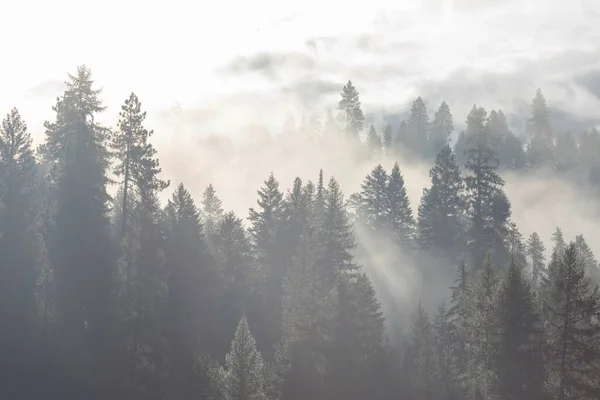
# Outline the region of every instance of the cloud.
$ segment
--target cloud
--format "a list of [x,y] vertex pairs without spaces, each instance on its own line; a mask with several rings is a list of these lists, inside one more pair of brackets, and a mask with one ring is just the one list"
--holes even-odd
[[236,58],[225,67],[218,71],[226,74],[241,75],[251,73],[257,73],[269,79],[276,80],[280,79],[282,74],[286,72],[310,71],[316,69],[316,62],[311,56],[297,52],[285,53],[278,53],[261,52],[248,56],[241,56]]
[[303,107],[309,109],[314,107],[323,96],[340,93],[343,86],[344,85],[340,82],[329,81],[311,78],[301,79],[281,88],[282,93],[296,97]]

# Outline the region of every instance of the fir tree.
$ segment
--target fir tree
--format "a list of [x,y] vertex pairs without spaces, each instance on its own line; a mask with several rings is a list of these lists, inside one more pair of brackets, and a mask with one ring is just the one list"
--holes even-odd
[[[38,171],[32,147],[32,138],[17,109],[13,108],[2,121],[0,129],[0,326],[3,333],[3,342],[0,346],[0,358],[4,367],[19,371],[32,366],[37,345],[40,341],[37,328],[36,285],[42,258],[42,238],[39,232],[41,225],[39,208]],[[23,382],[13,381],[8,386],[18,385]]]
[[370,130],[367,136],[366,145],[369,150],[371,155],[377,159],[381,157],[383,148],[381,137],[376,133],[375,128],[371,124]]
[[384,130],[383,139],[383,146],[386,156],[390,156],[393,151],[394,139],[394,137],[391,123],[388,123],[385,128]]
[[266,385],[264,371],[265,365],[262,357],[256,348],[256,342],[250,331],[246,318],[242,317],[240,321],[233,340],[231,346],[230,352],[226,355],[226,370],[224,376],[224,388],[226,400],[266,400],[266,395],[265,391]]
[[167,393],[178,398],[191,398],[198,394],[194,381],[196,362],[196,354],[200,351],[208,353],[211,347],[215,347],[219,327],[216,322],[214,315],[216,308],[218,281],[216,263],[208,253],[199,212],[189,192],[181,183],[168,201],[165,211],[164,232],[166,241],[165,245],[166,295],[165,337],[169,350],[169,356],[166,361],[169,369],[169,378],[167,382]]
[[525,268],[527,264],[527,255],[526,246],[523,240],[523,237],[519,230],[514,222],[510,222],[508,226],[508,236],[507,240],[508,244],[508,250],[511,261],[521,268]]
[[357,214],[360,221],[370,228],[374,230],[380,229],[383,225],[387,216],[388,202],[387,193],[388,175],[380,163],[366,176],[361,186],[362,191],[357,196],[358,206]]
[[555,250],[553,260],[550,264],[544,290],[544,312],[546,322],[548,385],[551,394],[559,399],[576,398],[594,398],[600,395],[596,381],[598,372],[597,359],[600,355],[597,343],[600,339],[600,326],[596,317],[600,312],[600,295],[597,288],[592,288],[590,279],[585,276],[584,265],[578,257],[576,243],[570,243],[559,257]]
[[436,111],[430,129],[429,137],[430,155],[435,156],[439,154],[445,147],[449,145],[451,135],[454,129],[453,118],[448,105],[444,100]]
[[330,346],[333,311],[333,299],[320,276],[315,257],[314,241],[305,230],[285,281],[285,294],[283,298],[283,336],[277,347],[276,359],[281,381],[281,390],[282,398],[299,400],[307,398],[321,399],[326,394],[322,383],[327,372],[326,349]]
[[544,166],[552,168],[554,163],[554,147],[553,138],[548,119],[548,113],[546,101],[540,89],[537,89],[536,94],[531,104],[532,116],[530,120],[532,127],[532,138],[528,148],[528,157],[530,168],[538,168]]
[[437,375],[434,348],[434,337],[431,324],[428,316],[426,312],[419,303],[416,309],[411,316],[412,330],[412,336],[407,355],[407,360],[411,374],[411,398],[424,400],[433,398],[435,391]]
[[[265,277],[265,290],[267,311],[264,316],[269,318],[266,322],[264,334],[269,342],[275,342],[280,335],[281,313],[281,300],[283,293],[283,282],[287,266],[285,249],[282,245],[284,237],[283,230],[284,204],[283,194],[279,189],[279,183],[271,173],[269,177],[264,183],[264,187],[258,190],[259,199],[257,201],[259,208],[256,210],[251,207],[249,219],[251,223],[250,232],[255,253],[259,266],[263,269]],[[263,332],[257,332],[257,337],[261,340]]]
[[466,388],[468,393],[475,393],[479,391],[486,396],[493,392],[494,374],[492,361],[495,353],[494,344],[497,339],[497,332],[496,297],[498,286],[498,275],[489,257],[485,261],[482,269],[472,288],[469,304],[469,317],[467,321],[467,361]]
[[402,141],[405,147],[406,154],[425,156],[429,151],[429,143],[428,139],[430,124],[426,106],[420,96],[412,103],[411,113],[402,136]]
[[[95,122],[95,116],[104,110],[99,96],[100,90],[94,89],[90,70],[81,65],[75,75],[69,75],[64,94],[59,97],[53,109],[56,114],[55,122],[46,122],[46,141],[42,150],[46,160],[52,167],[51,175],[54,199],[53,224],[49,246],[49,254],[55,275],[58,334],[60,353],[71,379],[80,384],[98,384],[97,389],[88,389],[109,396],[115,380],[119,379],[117,327],[115,299],[115,250],[110,241],[106,185],[107,181],[108,153],[105,146],[107,130]],[[91,363],[85,363],[84,358],[95,360]]]
[[223,215],[222,201],[218,197],[212,184],[209,184],[203,193],[202,206],[202,211],[204,222],[204,229],[209,240],[213,239],[215,235],[216,227]]
[[564,237],[564,236],[560,227],[557,227],[554,233],[552,234],[551,239],[554,244],[553,247],[552,251],[556,253],[559,258],[561,258],[563,254],[566,247],[566,243]]
[[496,376],[495,391],[501,399],[542,399],[544,388],[544,365],[542,355],[542,341],[541,322],[530,286],[523,274],[523,269],[514,257],[499,286],[499,290],[495,309],[498,326],[498,337],[494,347],[493,365]]
[[417,237],[419,245],[422,250],[441,251],[444,256],[450,256],[453,263],[458,262],[458,257],[464,246],[464,214],[465,210],[464,193],[464,184],[455,157],[447,144],[437,156],[435,164],[429,173],[431,180],[432,186],[424,190],[418,210],[418,227]]
[[536,291],[541,280],[540,277],[545,275],[545,254],[546,249],[538,234],[535,232],[529,236],[527,243],[527,256],[531,259],[532,273],[532,285],[530,286]]
[[467,191],[470,197],[469,206],[469,214],[471,221],[468,231],[469,245],[472,257],[473,266],[482,265],[487,250],[493,250],[494,261],[501,263],[506,259],[504,254],[506,250],[502,244],[506,230],[506,225],[510,216],[510,205],[502,189],[504,181],[496,172],[498,164],[493,151],[490,146],[489,132],[486,123],[486,109],[474,107],[467,118],[467,135],[470,141],[470,146],[466,153],[467,158],[466,167],[471,174],[465,178]]
[[[233,330],[244,312],[249,313],[254,310],[254,306],[257,300],[256,288],[263,279],[263,274],[255,268],[250,240],[244,228],[243,221],[232,211],[226,212],[217,226],[213,247],[213,251],[216,258],[222,283],[219,296],[220,303],[225,311],[221,320],[222,327],[219,331],[228,331]],[[221,349],[222,342],[218,343],[217,349]]]
[[437,382],[435,386],[436,394],[436,398],[450,400],[458,398],[459,394],[457,376],[454,366],[455,366],[454,359],[454,343],[455,345],[453,325],[450,319],[450,314],[444,302],[438,307],[438,311],[433,320],[432,325],[434,340],[434,347],[436,359]]
[[356,246],[353,229],[349,219],[342,192],[337,181],[332,177],[329,182],[324,200],[324,205],[323,220],[317,232],[319,245],[317,261],[322,269],[321,273],[327,284],[331,287],[339,274],[353,273],[357,267],[353,260],[353,252]]
[[398,163],[395,163],[389,176],[388,182],[385,193],[385,199],[386,208],[384,215],[387,227],[397,242],[397,243],[406,248],[412,247],[415,233],[415,221],[412,212],[404,183],[404,179],[400,171]]
[[144,128],[143,123],[146,117],[146,112],[141,110],[141,103],[136,94],[132,93],[121,108],[119,115],[118,130],[111,138],[110,146],[118,160],[114,170],[115,175],[122,178],[122,183],[123,192],[121,212],[122,234],[125,235],[129,215],[128,204],[130,190],[135,190],[139,193],[142,183],[146,186],[145,190],[156,191],[163,190],[168,186],[168,182],[163,181],[157,177],[161,170],[158,161],[155,157],[156,151],[148,141],[154,132]]
[[348,138],[357,139],[359,138],[359,134],[362,132],[364,120],[364,116],[362,110],[358,92],[350,80],[346,85],[345,85],[341,94],[342,99],[338,102],[338,106],[337,108],[340,112],[338,116],[339,123],[343,128]]

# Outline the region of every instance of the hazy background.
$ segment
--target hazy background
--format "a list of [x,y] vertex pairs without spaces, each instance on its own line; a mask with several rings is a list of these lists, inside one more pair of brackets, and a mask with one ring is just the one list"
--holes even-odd
[[[415,96],[422,95],[431,111],[444,99],[450,104],[458,132],[474,102],[489,109],[502,108],[508,115],[512,131],[525,137],[530,100],[539,86],[545,92],[556,132],[570,129],[575,133],[598,124],[600,105],[600,3],[596,0],[559,1],[547,0],[510,0],[504,1],[446,0],[374,1],[353,5],[319,1],[278,2],[265,0],[213,2],[208,8],[185,1],[104,1],[85,5],[71,0],[39,1],[10,2],[0,6],[4,21],[0,25],[0,47],[6,58],[0,67],[0,111],[17,105],[38,142],[43,138],[43,120],[54,117],[51,106],[62,90],[66,74],[82,63],[90,66],[107,108],[101,121],[114,127],[120,106],[132,90],[137,93],[148,113],[147,126],[156,131],[154,138],[165,176],[175,184],[183,180],[199,201],[203,188],[212,181],[225,206],[245,216],[255,201],[255,191],[272,171],[286,189],[296,175],[315,180],[320,168],[339,179],[347,196],[354,191],[374,163],[354,160],[351,152],[332,158],[341,149],[329,148],[317,153],[301,146],[281,146],[269,137],[279,135],[285,117],[292,112],[299,123],[302,115],[315,112],[323,116],[328,108],[335,109],[342,86],[350,78],[360,93],[367,126],[373,122],[380,133],[387,120],[398,124]],[[553,179],[534,176],[527,178],[507,177],[507,192],[513,204],[513,217],[525,235],[537,230],[549,248],[550,233],[560,224],[569,239],[582,232],[596,253],[600,255],[597,199],[584,191],[572,189]],[[415,212],[430,165],[409,165],[400,161]]]

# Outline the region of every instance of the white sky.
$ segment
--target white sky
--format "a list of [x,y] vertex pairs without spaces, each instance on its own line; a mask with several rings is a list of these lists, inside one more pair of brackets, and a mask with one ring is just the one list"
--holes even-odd
[[[261,51],[276,53],[300,52],[313,57],[319,69],[313,74],[339,80],[341,88],[346,79],[353,79],[365,104],[374,108],[380,102],[404,104],[419,93],[419,89],[424,83],[442,82],[457,71],[467,69],[476,74],[517,72],[522,64],[576,50],[592,53],[600,47],[599,0],[508,0],[504,1],[446,0],[374,0],[357,3],[309,0],[284,2],[271,0],[238,1],[164,1],[105,0],[94,3],[70,0],[5,0],[0,6],[0,48],[4,57],[0,67],[0,114],[17,105],[36,137],[43,132],[42,121],[53,117],[51,107],[60,91],[59,83],[80,64],[91,66],[96,83],[104,88],[103,98],[109,109],[103,118],[113,126],[120,105],[132,90],[138,94],[151,120],[177,102],[185,109],[202,108],[219,98],[218,108],[241,92],[255,91],[271,97],[260,104],[268,110],[271,104],[283,111],[275,93],[282,85],[303,77],[293,71],[278,81],[268,81],[255,74],[228,76],[216,72],[237,57],[250,56]],[[384,65],[399,68],[398,76],[387,76],[379,82],[359,82],[351,76],[355,68],[375,69]],[[579,93],[576,99],[565,99],[564,104],[585,114],[593,113],[599,103],[587,93]],[[320,37],[341,38],[340,45],[330,52],[309,52],[306,40]],[[552,94],[551,83],[562,77],[563,69],[555,70],[551,70],[524,89],[523,97],[531,98],[536,87],[546,82]],[[379,41],[371,54],[360,52],[342,39],[369,35]],[[411,42],[421,46],[412,53],[385,50],[396,42]],[[590,66],[567,65],[569,73]],[[224,123],[240,113],[221,117],[220,124]],[[241,102],[237,107],[251,107],[255,105]],[[464,97],[460,88],[452,90]],[[569,86],[563,90],[580,90]]]

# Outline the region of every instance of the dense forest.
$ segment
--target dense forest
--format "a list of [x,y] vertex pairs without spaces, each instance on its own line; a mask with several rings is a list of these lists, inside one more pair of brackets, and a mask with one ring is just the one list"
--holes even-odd
[[[565,238],[559,226],[546,245],[538,232],[525,237],[511,218],[511,203],[504,190],[503,170],[529,174],[542,169],[590,188],[600,186],[600,135],[595,131],[556,134],[550,125],[546,100],[539,89],[531,104],[529,141],[511,132],[504,112],[474,106],[453,146],[454,118],[446,101],[430,116],[422,98],[414,100],[409,118],[397,126],[388,125],[380,134],[366,125],[357,90],[350,81],[344,86],[336,111],[305,119],[298,126],[289,118],[277,140],[282,152],[299,140],[318,151],[332,142],[354,150],[349,155],[373,164],[357,193],[344,193],[339,181],[322,170],[314,176],[297,177],[287,189],[280,186],[275,165],[244,216],[225,210],[214,185],[208,186],[199,200],[182,183],[165,181],[140,99],[133,92],[124,102],[114,129],[98,124],[97,117],[105,108],[89,69],[82,66],[66,80],[66,89],[53,106],[55,118],[45,123],[45,142],[35,149],[30,131],[15,107],[4,117],[0,130],[0,387],[1,398],[98,399],[324,400],[405,399],[415,400],[506,399],[600,399],[600,266],[584,237]],[[383,252],[392,268],[408,270],[420,287],[418,297],[393,305],[394,294],[378,290],[370,273]],[[430,181],[417,205],[410,205],[401,164],[412,158],[430,163]],[[172,193],[165,205],[159,199],[166,190]],[[391,327],[389,320],[402,320]]]

